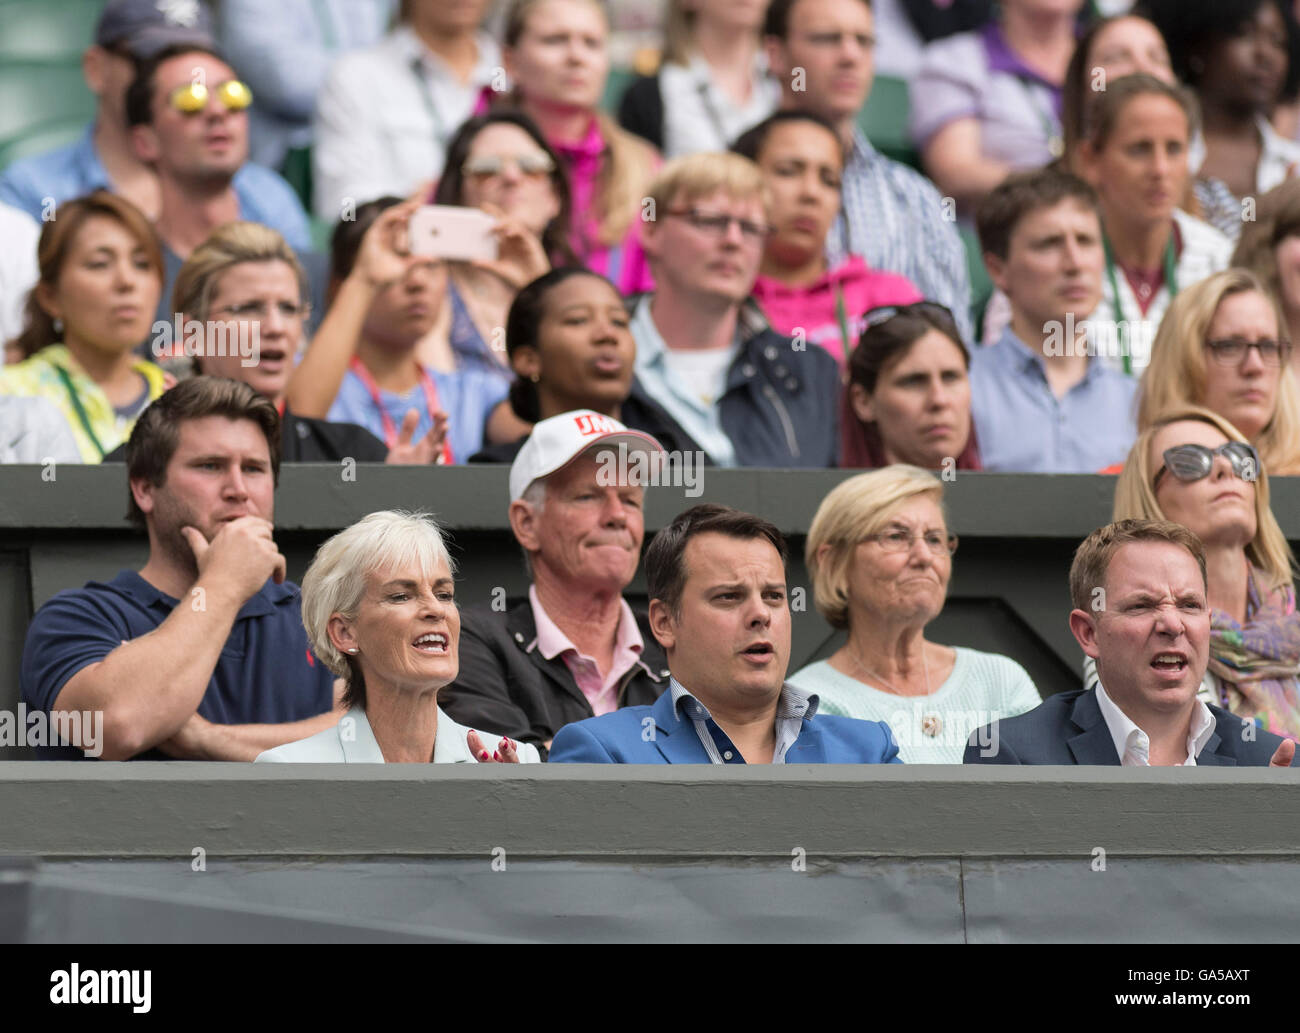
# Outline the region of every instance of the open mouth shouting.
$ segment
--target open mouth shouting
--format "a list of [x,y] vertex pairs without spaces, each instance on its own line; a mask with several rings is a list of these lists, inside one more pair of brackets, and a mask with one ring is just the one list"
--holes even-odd
[[436,656],[449,654],[449,639],[445,632],[431,632],[420,636],[414,643],[414,648],[423,653]]
[[1187,655],[1179,651],[1170,651],[1158,652],[1149,665],[1165,680],[1178,681],[1189,667],[1189,661]]

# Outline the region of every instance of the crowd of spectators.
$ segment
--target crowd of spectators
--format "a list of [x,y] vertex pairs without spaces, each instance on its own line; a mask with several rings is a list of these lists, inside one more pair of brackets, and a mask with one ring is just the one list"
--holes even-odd
[[[278,760],[940,762],[1285,763],[1300,729],[1300,628],[1291,551],[1269,507],[1269,478],[1300,475],[1300,405],[1292,343],[1300,323],[1300,5],[1287,0],[1001,0],[663,0],[659,61],[611,83],[614,28],[600,0],[397,0],[176,4],[107,0],[81,64],[95,117],[75,141],[0,168],[0,336],[0,463],[124,463],[134,517],[150,536],[146,567],[55,597],[32,621],[22,667],[22,695],[41,710],[103,710],[105,755]],[[1045,702],[1016,661],[926,639],[945,602],[956,546],[942,503],[952,473],[1116,474],[1114,521],[1079,546],[1070,626],[1086,657],[1080,698]],[[410,465],[509,464],[509,524],[525,556],[532,587],[504,609],[459,614],[443,531],[422,512],[374,512],[323,545],[298,592],[273,541],[273,495],[280,464],[350,460]],[[605,460],[618,451],[714,466],[855,469],[819,505],[805,548],[818,612],[846,636],[836,652],[791,676],[785,538],[759,514],[696,505],[644,543],[645,485],[609,480]],[[863,113],[880,65],[904,90],[912,163],[882,153]],[[649,609],[637,613],[625,599],[645,546]],[[1221,743],[1234,720],[1261,727],[1248,748]],[[1070,728],[1096,733],[1082,753],[1066,748]],[[213,618],[176,603],[202,589]],[[416,227],[446,218],[434,251]]]

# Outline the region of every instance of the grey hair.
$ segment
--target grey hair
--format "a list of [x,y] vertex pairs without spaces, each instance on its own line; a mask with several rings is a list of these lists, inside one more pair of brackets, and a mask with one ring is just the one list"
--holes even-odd
[[[534,510],[535,514],[540,514],[544,510],[547,494],[547,477],[540,477],[532,481],[520,497],[521,501],[525,502]],[[533,574],[533,566],[530,553],[521,547],[526,572],[531,582]]]
[[428,513],[404,511],[379,511],[368,515],[330,538],[319,548],[301,582],[301,616],[313,652],[331,672],[348,682],[346,702],[364,705],[364,683],[357,660],[340,652],[331,642],[328,632],[329,621],[335,614],[354,619],[364,595],[367,575],[387,567],[399,570],[415,569],[430,580],[441,563],[454,575],[456,570],[440,528]]

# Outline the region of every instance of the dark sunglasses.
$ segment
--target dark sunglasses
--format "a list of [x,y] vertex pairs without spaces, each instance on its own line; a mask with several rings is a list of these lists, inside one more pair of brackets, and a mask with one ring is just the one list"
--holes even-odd
[[1158,488],[1162,475],[1167,471],[1183,482],[1194,482],[1207,476],[1212,472],[1215,456],[1221,455],[1228,459],[1234,473],[1238,478],[1252,482],[1258,479],[1261,468],[1259,454],[1255,447],[1246,443],[1231,441],[1215,449],[1197,444],[1189,444],[1172,447],[1163,453],[1164,464],[1154,477],[1153,490]]

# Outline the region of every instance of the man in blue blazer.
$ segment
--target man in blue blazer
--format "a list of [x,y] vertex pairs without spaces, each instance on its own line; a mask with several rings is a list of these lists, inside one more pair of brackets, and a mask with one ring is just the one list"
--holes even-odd
[[1261,730],[1253,722],[1197,699],[1208,660],[1210,629],[1205,553],[1200,540],[1183,526],[1165,521],[1123,520],[1094,531],[1077,550],[1070,573],[1072,631],[1086,655],[1095,659],[1098,675],[1097,687],[1054,695],[1033,710],[975,731],[966,748],[964,763],[1230,766],[1289,766],[1295,751],[1294,742]]
[[651,630],[665,651],[671,676],[668,688],[653,705],[631,707],[564,726],[555,736],[550,753],[551,763],[901,763],[893,734],[886,723],[817,714],[817,698],[785,683],[791,644],[791,621],[785,580],[786,543],[776,527],[757,517],[721,505],[698,505],[681,514],[651,542],[645,560]]

